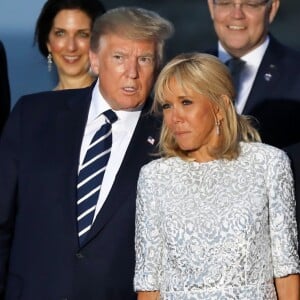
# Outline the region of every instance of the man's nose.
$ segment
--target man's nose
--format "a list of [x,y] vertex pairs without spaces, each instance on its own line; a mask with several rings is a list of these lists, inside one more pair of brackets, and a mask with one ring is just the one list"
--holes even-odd
[[231,15],[236,18],[242,18],[244,17],[243,4],[244,3],[232,3],[231,6],[232,4],[231,11]]
[[127,68],[126,66],[127,70],[128,77],[133,79],[138,78],[138,63],[136,59],[130,59],[129,61],[128,59]]

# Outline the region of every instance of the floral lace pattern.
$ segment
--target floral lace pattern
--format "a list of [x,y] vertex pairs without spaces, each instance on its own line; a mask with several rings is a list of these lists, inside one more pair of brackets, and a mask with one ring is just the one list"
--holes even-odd
[[136,223],[136,270],[134,282],[136,291],[148,291],[159,290],[162,300],[234,299],[264,300],[277,298],[272,278],[300,272],[296,233],[295,204],[293,192],[293,180],[288,158],[283,151],[261,143],[241,143],[241,154],[237,160],[216,160],[205,163],[187,162],[175,157],[157,159],[142,168],[138,184]]

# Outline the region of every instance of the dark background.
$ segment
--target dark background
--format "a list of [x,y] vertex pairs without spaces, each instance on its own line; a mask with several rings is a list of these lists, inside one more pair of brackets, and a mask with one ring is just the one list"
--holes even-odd
[[[142,7],[156,11],[162,16],[172,21],[175,27],[175,34],[171,40],[167,43],[166,56],[169,58],[181,52],[192,51],[201,51],[210,48],[216,44],[216,38],[210,17],[206,0],[177,0],[173,1],[155,0],[101,0],[107,9],[119,6],[137,6]],[[280,8],[275,20],[271,26],[271,32],[281,41],[291,46],[300,50],[300,0],[282,0]]]
[[[56,86],[57,80],[54,72],[48,73],[47,61],[39,52],[36,46],[33,45],[33,36],[35,23],[45,0],[14,1],[10,0],[0,0],[0,39],[4,42],[7,52],[9,75],[12,99],[12,105],[14,105],[22,95],[52,89]],[[108,9],[120,6],[138,6],[153,10],[173,22],[175,29],[175,33],[172,39],[166,44],[166,60],[181,52],[198,51],[203,51],[216,45],[216,38],[210,18],[206,0],[101,0]],[[271,31],[279,40],[288,45],[300,50],[300,0],[282,0],[279,12],[274,22],[271,26]]]

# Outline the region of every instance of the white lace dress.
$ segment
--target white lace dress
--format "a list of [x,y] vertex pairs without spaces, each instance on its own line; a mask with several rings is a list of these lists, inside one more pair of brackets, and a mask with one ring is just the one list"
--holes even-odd
[[242,153],[236,161],[218,160],[205,163],[186,162],[178,158],[160,159],[153,161],[141,169],[138,187],[136,230],[136,270],[134,282],[136,291],[148,291],[159,290],[162,300],[213,300],[229,299],[258,300],[277,299],[272,278],[300,272],[299,261],[297,251],[295,210],[292,177],[288,159],[283,151],[260,143],[241,143]]

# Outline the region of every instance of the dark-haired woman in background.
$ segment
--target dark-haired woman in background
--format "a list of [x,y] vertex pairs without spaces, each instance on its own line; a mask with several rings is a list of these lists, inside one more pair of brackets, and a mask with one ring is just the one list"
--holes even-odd
[[48,70],[51,71],[53,63],[55,64],[58,74],[58,83],[54,89],[56,90],[88,87],[95,79],[94,75],[90,72],[89,54],[90,38],[91,28],[96,17],[104,13],[105,9],[102,3],[97,0],[48,0],[43,7],[36,24],[35,35],[35,40],[38,44],[39,49],[42,55],[47,59],[48,65]]

